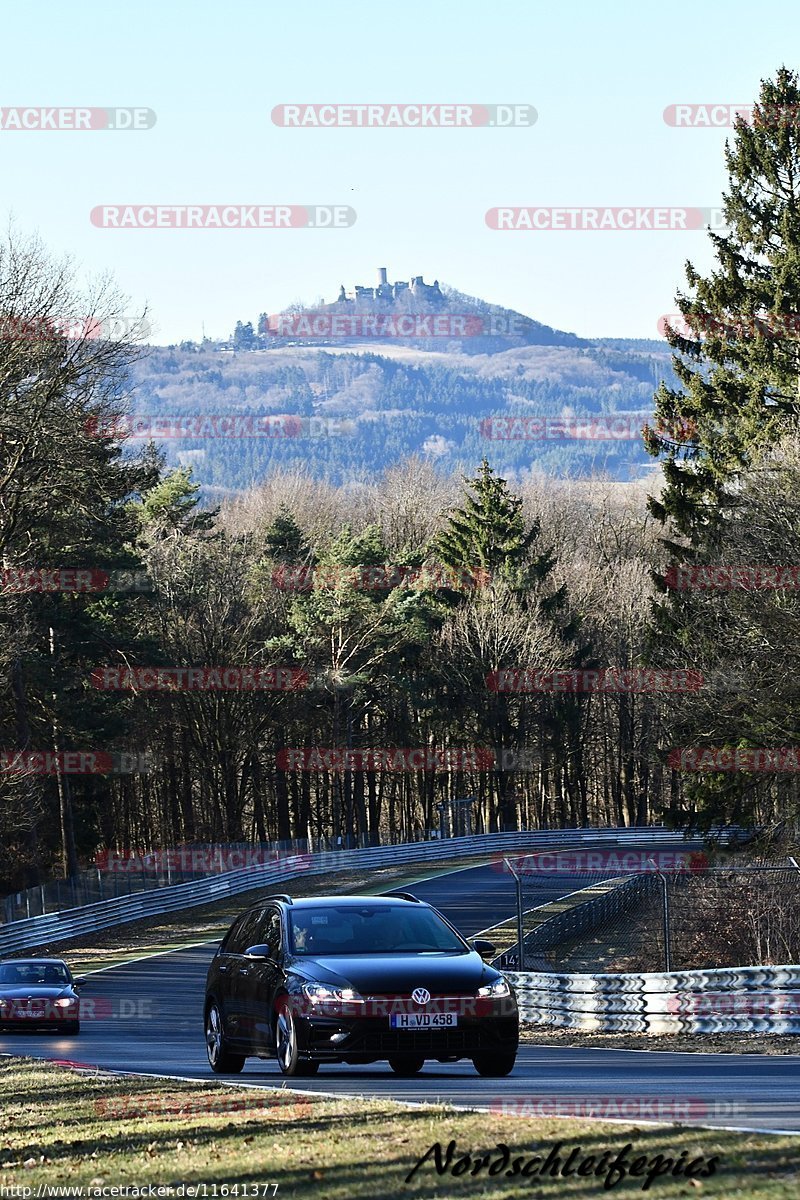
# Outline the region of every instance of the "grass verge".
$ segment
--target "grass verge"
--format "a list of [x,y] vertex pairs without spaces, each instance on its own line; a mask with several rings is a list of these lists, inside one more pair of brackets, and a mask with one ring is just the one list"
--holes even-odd
[[633,1049],[652,1051],[785,1055],[800,1055],[800,1036],[756,1033],[738,1033],[695,1034],[682,1032],[671,1034],[599,1033],[524,1024],[520,1030],[520,1040],[528,1044],[570,1046],[578,1048]]
[[[278,1196],[278,1200],[399,1200],[406,1197],[433,1198],[585,1197],[606,1194],[604,1176],[508,1178],[504,1172],[488,1178],[487,1167],[500,1161],[499,1143],[510,1147],[510,1161],[555,1153],[562,1165],[576,1146],[575,1164],[593,1155],[596,1170],[605,1151],[611,1159],[630,1143],[628,1162],[644,1155],[648,1171],[656,1156],[687,1164],[701,1158],[700,1172],[717,1156],[716,1173],[709,1178],[663,1175],[645,1190],[646,1177],[629,1177],[612,1189],[617,1196],[647,1194],[670,1198],[697,1194],[728,1198],[744,1192],[751,1200],[796,1198],[800,1181],[800,1141],[787,1137],[668,1127],[629,1126],[552,1118],[543,1120],[453,1111],[443,1107],[407,1108],[396,1104],[139,1078],[85,1074],[30,1059],[0,1059],[3,1104],[0,1110],[0,1186],[5,1189],[56,1186],[61,1188],[172,1187],[174,1197],[193,1185],[240,1187],[238,1195]],[[444,1154],[451,1139],[457,1143],[452,1165],[466,1152],[472,1156],[463,1174],[437,1174],[432,1158],[407,1183],[405,1179],[434,1143],[441,1143]],[[485,1153],[492,1155],[476,1177],[470,1171]]]

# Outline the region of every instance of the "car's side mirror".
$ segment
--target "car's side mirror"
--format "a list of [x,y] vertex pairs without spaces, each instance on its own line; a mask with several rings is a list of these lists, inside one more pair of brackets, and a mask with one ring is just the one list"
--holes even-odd
[[496,951],[496,945],[489,941],[484,939],[473,939],[470,944],[475,951],[483,958],[490,958],[494,956]]
[[72,980],[72,987],[79,987],[87,985],[90,981],[85,977],[77,977]]
[[270,960],[274,959],[269,944],[254,944],[246,949],[244,953],[246,957],[259,959]]

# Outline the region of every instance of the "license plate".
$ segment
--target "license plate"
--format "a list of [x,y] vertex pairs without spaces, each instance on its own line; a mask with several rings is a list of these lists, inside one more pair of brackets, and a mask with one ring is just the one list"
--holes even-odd
[[41,1019],[44,1017],[44,1011],[34,1010],[21,1010],[17,1015],[24,1018]]
[[400,1029],[409,1029],[455,1027],[458,1023],[457,1013],[426,1013],[424,1014],[394,1014],[390,1016],[390,1027]]

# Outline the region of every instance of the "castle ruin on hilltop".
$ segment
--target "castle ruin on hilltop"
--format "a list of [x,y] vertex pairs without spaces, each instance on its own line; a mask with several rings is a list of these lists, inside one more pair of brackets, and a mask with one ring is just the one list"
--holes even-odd
[[342,283],[336,303],[343,303],[361,300],[381,300],[392,301],[408,297],[425,300],[431,303],[441,302],[444,298],[440,290],[438,280],[431,285],[425,283],[422,276],[412,277],[410,281],[398,281],[390,284],[387,279],[387,269],[381,266],[378,270],[378,283],[376,287],[370,287],[355,285],[352,293],[348,294]]

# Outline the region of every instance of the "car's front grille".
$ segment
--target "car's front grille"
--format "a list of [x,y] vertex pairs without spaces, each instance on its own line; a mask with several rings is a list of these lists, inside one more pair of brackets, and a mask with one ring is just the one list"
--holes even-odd
[[382,1017],[397,1013],[416,1014],[450,1013],[467,1018],[483,1017],[495,1015],[496,1000],[471,994],[452,994],[438,993],[430,994],[430,999],[422,1003],[415,1001],[411,993],[372,993],[364,997],[364,1008],[363,1015],[371,1017]]
[[[476,992],[466,994],[430,993],[430,1004],[439,1003],[474,1003],[478,997]],[[372,993],[364,998],[369,1001],[383,1002],[402,1001],[414,1004],[411,993]],[[424,1011],[425,1006],[413,1005]]]

